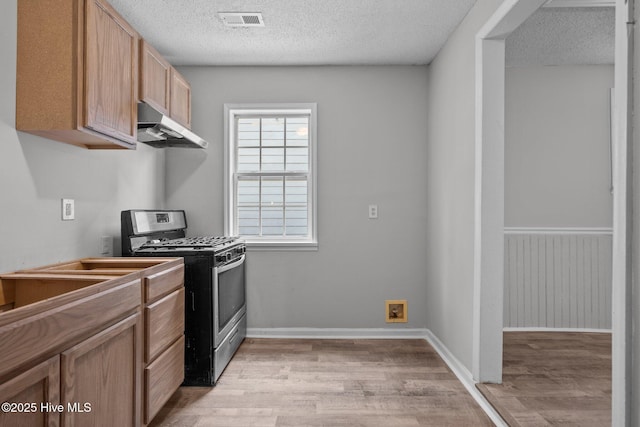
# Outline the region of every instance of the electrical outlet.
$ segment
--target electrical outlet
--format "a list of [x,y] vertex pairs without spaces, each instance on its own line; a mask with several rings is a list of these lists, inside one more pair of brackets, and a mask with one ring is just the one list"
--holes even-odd
[[75,212],[74,199],[62,199],[61,206],[61,210],[62,220],[74,220],[75,218]]
[[378,206],[374,204],[370,204],[372,205],[369,205],[369,213],[368,215],[369,219],[377,219],[378,217]]
[[102,236],[101,239],[101,255],[112,255],[113,249],[113,238],[110,236]]

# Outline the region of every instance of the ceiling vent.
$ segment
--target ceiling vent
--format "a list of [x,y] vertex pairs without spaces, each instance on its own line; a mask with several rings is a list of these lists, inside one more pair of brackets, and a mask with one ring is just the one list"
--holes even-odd
[[263,18],[261,13],[245,12],[219,12],[219,16],[226,25],[232,27],[263,27],[264,23]]

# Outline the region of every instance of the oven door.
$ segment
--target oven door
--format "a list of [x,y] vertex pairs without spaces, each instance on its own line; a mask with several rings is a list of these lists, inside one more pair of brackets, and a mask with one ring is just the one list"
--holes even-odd
[[214,267],[213,272],[213,281],[214,291],[212,296],[213,300],[214,314],[213,318],[214,324],[214,347],[217,348],[246,312],[245,289],[245,255],[242,255],[239,259],[229,264],[219,267]]

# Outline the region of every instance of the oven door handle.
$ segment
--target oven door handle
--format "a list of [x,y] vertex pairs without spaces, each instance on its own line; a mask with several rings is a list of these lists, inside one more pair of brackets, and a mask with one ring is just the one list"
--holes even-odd
[[218,268],[217,273],[218,271],[218,274],[222,273],[239,266],[243,264],[245,260],[245,255],[243,254],[238,261],[234,261],[234,262],[223,266]]

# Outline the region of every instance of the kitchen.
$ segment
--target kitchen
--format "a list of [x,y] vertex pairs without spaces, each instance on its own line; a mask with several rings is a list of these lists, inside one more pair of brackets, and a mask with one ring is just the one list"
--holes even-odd
[[[132,208],[180,208],[188,211],[190,235],[224,234],[223,104],[227,102],[316,102],[318,106],[318,217],[319,251],[249,252],[248,273],[249,328],[255,336],[271,334],[274,329],[304,328],[306,334],[322,334],[326,328],[336,333],[382,336],[392,330],[414,338],[430,328],[468,369],[471,365],[473,287],[470,278],[473,231],[473,73],[473,40],[453,40],[443,52],[435,70],[432,66],[212,67],[178,67],[193,87],[193,129],[211,143],[205,150],[159,150],[139,144],[136,150],[85,150],[15,131],[16,1],[10,1],[3,15],[0,78],[3,95],[0,156],[3,160],[2,181],[0,271],[5,272],[100,254],[102,236],[112,236],[115,256],[119,247],[119,211]],[[446,170],[430,161],[429,135],[436,139],[427,122],[439,105],[455,122],[467,123],[447,130],[452,143],[450,152],[442,153],[447,162]],[[433,83],[440,73],[455,73],[445,61],[461,56],[467,69],[460,76],[459,98],[440,93]],[[408,324],[388,328],[382,315],[384,299],[406,298],[411,306]],[[500,1],[479,1],[464,22],[469,33],[493,13]],[[449,255],[440,268],[449,283],[441,284],[426,267],[435,261],[429,254],[439,247]],[[75,199],[76,220],[60,221],[60,200],[64,198]],[[366,208],[371,204],[379,205],[379,219],[369,221]],[[440,181],[446,185],[436,193],[426,187]],[[464,44],[463,52],[456,52],[454,42]],[[434,222],[436,210],[445,226]],[[436,299],[443,310],[431,306]]]

